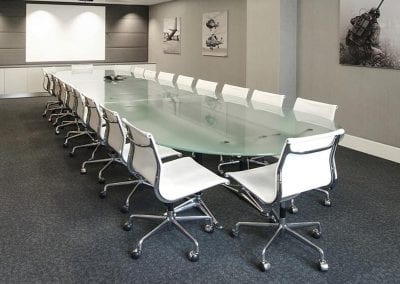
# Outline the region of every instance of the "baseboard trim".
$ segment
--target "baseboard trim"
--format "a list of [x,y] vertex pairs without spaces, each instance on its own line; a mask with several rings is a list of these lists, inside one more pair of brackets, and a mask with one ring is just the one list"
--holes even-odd
[[340,144],[340,145],[354,150],[362,152],[378,157],[392,161],[400,164],[400,148],[384,144],[366,139],[346,134]]

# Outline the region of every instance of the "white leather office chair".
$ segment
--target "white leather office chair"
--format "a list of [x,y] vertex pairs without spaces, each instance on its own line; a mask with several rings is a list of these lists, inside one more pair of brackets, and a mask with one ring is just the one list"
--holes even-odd
[[167,73],[167,72],[160,71],[158,74],[158,77],[157,77],[159,84],[167,86],[173,87],[174,85],[173,81],[175,74],[171,73]]
[[156,79],[157,72],[152,70],[147,70],[147,68],[144,72],[144,77],[145,79],[155,81]]
[[88,97],[85,97],[85,104],[87,111],[86,120],[85,124],[87,128],[90,132],[90,135],[92,142],[87,144],[79,145],[73,147],[70,153],[70,156],[73,157],[77,149],[83,148],[96,147],[93,151],[89,160],[93,160],[96,153],[99,147],[105,145],[104,137],[105,133],[105,123],[103,119],[102,120],[102,115],[98,105],[97,105],[95,101]]
[[324,271],[328,270],[328,267],[323,250],[292,229],[307,227],[316,227],[313,231],[313,237],[318,238],[322,235],[320,222],[287,223],[285,203],[289,200],[302,193],[320,187],[333,187],[337,180],[337,176],[335,160],[335,153],[339,140],[344,134],[344,130],[340,129],[329,133],[299,138],[291,138],[287,139],[278,163],[239,172],[234,172],[226,173],[226,176],[230,177],[243,186],[243,189],[263,203],[272,206],[279,203],[280,209],[279,217],[274,213],[277,222],[273,223],[251,222],[238,222],[232,230],[232,236],[238,236],[240,226],[251,226],[272,228],[276,229],[274,234],[262,251],[261,271],[266,271],[270,269],[271,265],[267,260],[265,255],[268,248],[277,236],[285,231],[307,245],[316,250],[320,253],[319,266],[320,270]]
[[[301,121],[310,122],[314,124],[322,123],[326,126],[329,127],[333,124],[335,116],[338,106],[310,100],[305,99],[301,98],[297,98],[293,110],[297,121]],[[320,192],[325,195],[324,204],[326,206],[331,206],[331,201],[329,191],[321,188],[316,188],[315,190]],[[289,208],[289,212],[294,213],[298,213],[298,208],[294,205],[294,200],[291,200],[291,205]],[[325,125],[327,122],[331,125]],[[320,118],[326,119],[321,121]]]
[[[125,213],[129,212],[130,199],[138,186],[141,184],[146,184],[140,178],[135,180],[131,180],[120,182],[110,183],[105,185],[103,190],[100,194],[101,197],[105,196],[108,189],[110,187],[135,184],[135,186],[126,199],[124,204],[121,208],[121,213]],[[164,159],[174,157],[181,157],[183,154],[171,148],[159,145],[155,145],[159,154],[160,159]],[[126,149],[129,149],[127,158],[126,165],[133,178],[137,178],[137,174],[133,168],[129,166],[132,165],[132,160],[134,156],[135,150],[131,148],[133,143],[128,143],[130,144],[125,144]],[[122,123],[126,126],[127,132],[126,134],[124,131],[124,135],[129,137],[129,129],[132,125],[125,119],[122,119]]]
[[[109,158],[93,160],[89,160],[82,163],[81,170],[81,174],[87,174],[86,165],[89,164],[102,163],[106,163],[104,167],[99,171],[98,176],[98,181],[104,184],[105,180],[103,176],[103,172],[114,162],[126,165],[129,149],[129,145],[125,144],[125,136],[122,124],[120,119],[118,113],[110,110],[100,105],[100,108],[103,114],[103,117],[106,125],[104,137],[104,144],[112,150],[116,154]],[[106,197],[106,192],[102,192],[98,195],[102,198]]]
[[224,101],[232,103],[246,106],[248,105],[247,101],[247,97],[250,89],[227,84],[225,84],[222,89],[221,94],[224,100]]
[[[248,94],[250,89],[227,84],[225,84],[222,89],[221,94],[225,102],[229,102],[235,104],[246,106],[248,106],[247,99]],[[236,159],[232,159],[229,161],[224,161],[223,156],[220,156],[220,162],[218,166],[218,170],[222,175],[223,173],[222,167],[229,165],[235,164],[239,164],[240,161]]]
[[177,77],[176,84],[178,88],[178,89],[190,92],[193,92],[193,88],[192,87],[194,79],[193,77],[183,76],[184,75],[180,75]]
[[186,216],[177,216],[175,211],[174,204],[185,198],[209,188],[222,184],[228,183],[228,180],[220,177],[202,166],[189,157],[177,159],[166,163],[162,163],[153,137],[150,133],[144,132],[130,124],[126,123],[128,130],[128,138],[134,150],[132,162],[130,166],[140,176],[142,180],[153,187],[156,196],[167,208],[166,214],[160,216],[132,214],[124,226],[124,230],[131,230],[133,225],[133,220],[138,218],[142,219],[159,220],[163,222],[139,240],[135,249],[131,252],[131,256],[136,259],[140,257],[142,253],[142,243],[149,237],[154,234],[167,224],[173,225],[188,238],[194,243],[195,248],[188,253],[189,260],[196,261],[199,259],[199,247],[198,243],[182,226],[179,221],[190,221],[207,220],[211,223],[205,226],[205,230],[209,232],[213,231],[212,219],[209,215]]
[[213,98],[217,98],[216,94],[216,90],[218,83],[216,82],[208,81],[200,79],[198,79],[195,86],[197,94],[205,96],[208,96]]
[[[50,95],[55,97],[55,95],[53,92],[53,83],[54,79],[52,78],[52,74],[56,73],[56,69],[57,68],[53,67],[42,68],[43,76],[43,89],[49,93]],[[48,111],[51,111],[56,109],[60,106],[58,100],[54,101],[50,101],[46,102],[45,106],[44,111],[42,114],[43,117],[46,117]]]
[[[269,112],[283,116],[283,112],[282,107],[286,96],[284,95],[277,94],[256,90],[254,90],[251,97],[250,101],[253,108],[259,110]],[[263,156],[259,156],[257,157],[252,157],[248,159],[248,163],[252,163],[262,165],[268,164],[264,161],[265,157]]]
[[141,67],[134,67],[133,72],[133,74],[135,78],[139,78],[143,79],[144,77],[144,73],[145,69]]

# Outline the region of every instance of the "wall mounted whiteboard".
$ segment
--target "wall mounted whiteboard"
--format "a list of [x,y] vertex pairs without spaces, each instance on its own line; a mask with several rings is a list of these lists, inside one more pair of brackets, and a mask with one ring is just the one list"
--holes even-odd
[[47,4],[26,4],[26,62],[87,61],[98,61],[105,60],[105,7],[99,6],[49,5]]

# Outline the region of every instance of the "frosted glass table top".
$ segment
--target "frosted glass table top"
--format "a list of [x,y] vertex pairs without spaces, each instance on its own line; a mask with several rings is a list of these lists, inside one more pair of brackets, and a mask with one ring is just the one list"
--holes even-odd
[[239,104],[224,101],[218,93],[215,97],[207,96],[161,85],[157,82],[130,77],[116,83],[105,82],[103,78],[108,71],[95,70],[92,74],[73,74],[69,71],[58,72],[56,76],[65,82],[72,85],[84,95],[92,98],[98,103],[112,110],[116,111],[137,127],[153,134],[158,144],[185,151],[210,154],[240,156],[273,155],[280,154],[285,140],[290,137],[299,137],[325,133],[335,129],[335,124],[328,120],[303,113],[296,113],[291,110],[283,110],[266,105],[264,108],[259,104],[253,106],[251,103]]

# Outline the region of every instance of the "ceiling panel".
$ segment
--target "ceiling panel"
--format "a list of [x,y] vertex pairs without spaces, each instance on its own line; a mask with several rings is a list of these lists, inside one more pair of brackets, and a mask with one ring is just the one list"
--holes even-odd
[[[172,0],[97,0],[89,1],[69,0],[44,0],[49,3],[53,2],[60,3],[60,2],[79,3],[85,3],[106,4],[110,4],[129,5],[151,5],[158,4],[160,3],[174,1]],[[38,1],[43,2],[43,0],[30,0],[28,1],[33,2]]]

